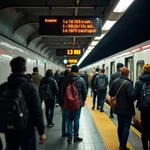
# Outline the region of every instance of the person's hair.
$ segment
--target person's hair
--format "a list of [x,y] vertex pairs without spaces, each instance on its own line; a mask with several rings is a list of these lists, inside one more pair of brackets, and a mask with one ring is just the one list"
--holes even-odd
[[85,75],[87,72],[88,71],[84,71]]
[[38,67],[34,67],[33,70],[33,72],[39,72]]
[[101,69],[101,73],[105,73],[105,69]]
[[50,69],[49,68],[46,72],[45,76],[49,76],[52,77],[53,75],[53,71]]
[[70,72],[69,69],[66,69],[64,72],[64,76],[66,77]]
[[80,68],[76,65],[73,65],[71,69],[71,72],[75,72],[78,73],[79,69]]
[[25,72],[26,66],[26,60],[22,57],[15,57],[17,58],[13,58],[10,63],[11,69],[12,72],[15,73],[21,73]]
[[101,70],[98,68],[96,68],[96,72],[99,72]]
[[117,67],[116,65],[117,69],[118,70],[124,66],[122,63],[117,63]]
[[29,73],[25,74],[29,77],[30,80],[32,77],[33,76]]

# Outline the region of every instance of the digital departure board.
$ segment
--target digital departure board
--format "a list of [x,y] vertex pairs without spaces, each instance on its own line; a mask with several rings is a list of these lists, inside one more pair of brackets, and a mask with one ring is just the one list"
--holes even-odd
[[56,56],[66,56],[64,55],[69,56],[80,56],[82,54],[82,50],[77,48],[73,49],[69,48],[70,49],[56,49]]
[[50,16],[40,16],[39,21],[39,31],[40,35],[47,36],[97,36],[101,34],[101,19],[97,17],[74,17],[70,16],[66,17],[60,16],[62,17]]
[[71,64],[77,64],[78,60],[79,59],[68,59],[68,63]]

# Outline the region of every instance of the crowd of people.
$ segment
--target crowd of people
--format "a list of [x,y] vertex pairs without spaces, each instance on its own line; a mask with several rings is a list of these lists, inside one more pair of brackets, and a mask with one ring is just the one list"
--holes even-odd
[[[81,111],[85,104],[89,88],[91,88],[91,95],[93,98],[93,103],[92,110],[96,107],[102,114],[104,111],[104,101],[105,103],[107,92],[112,97],[116,97],[116,104],[114,109],[110,108],[110,118],[113,118],[115,113],[117,115],[118,125],[118,137],[120,145],[119,150],[130,150],[126,147],[128,138],[130,126],[132,118],[135,114],[134,102],[137,100],[137,106],[141,114],[142,136],[143,149],[148,150],[148,144],[150,129],[150,123],[148,117],[150,113],[150,98],[149,94],[150,88],[150,64],[145,64],[143,67],[143,73],[133,88],[133,82],[128,78],[130,71],[121,63],[117,63],[117,71],[111,75],[110,82],[105,74],[105,69],[100,69],[98,68],[89,75],[85,72],[79,74],[79,68],[76,64],[72,66],[71,70],[66,69],[63,73],[58,70],[53,75],[53,70],[49,69],[46,72],[45,76],[40,75],[38,68],[34,66],[32,74],[25,74],[26,70],[26,60],[21,57],[15,57],[10,63],[12,73],[8,76],[8,81],[0,85],[0,101],[1,109],[0,120],[1,118],[0,127],[0,132],[4,133],[6,138],[7,150],[17,150],[21,147],[22,150],[36,150],[35,126],[36,127],[39,135],[41,145],[45,142],[46,138],[44,129],[45,127],[43,119],[42,102],[45,102],[45,114],[47,122],[47,127],[50,128],[54,127],[55,123],[53,121],[55,105],[61,107],[62,117],[62,137],[68,137],[67,142],[70,144],[74,138],[74,142],[82,142],[83,139],[79,136],[79,130],[80,126],[79,123]],[[0,150],[2,145],[0,142]],[[97,104],[95,103],[97,98]],[[109,92],[108,89],[108,84],[109,86]]]

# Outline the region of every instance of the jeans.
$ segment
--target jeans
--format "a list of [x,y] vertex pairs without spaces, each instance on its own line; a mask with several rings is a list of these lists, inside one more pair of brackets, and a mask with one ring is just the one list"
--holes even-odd
[[106,98],[106,91],[100,91],[102,92],[98,93],[98,99],[101,111],[102,110],[103,110],[105,98]]
[[47,121],[48,126],[49,125],[53,123],[52,122],[54,114],[55,100],[56,99],[53,99],[49,100],[51,99],[43,101],[45,102],[45,104],[46,109],[45,113]]
[[68,134],[67,126],[68,118],[68,114],[66,108],[65,110],[63,106],[61,107],[62,115],[62,134]]
[[141,111],[141,118],[142,132],[141,136],[143,147],[144,150],[148,150],[148,141],[150,138],[150,125],[149,118],[150,112],[147,112]]
[[20,150],[19,148],[21,147],[21,150],[32,150],[36,150],[36,139],[35,135],[31,136],[27,136],[20,134],[16,134],[17,133],[13,134],[5,134],[7,147],[7,150]]
[[[97,96],[97,91],[96,93],[93,89],[93,107],[95,107],[96,98]],[[97,107],[99,107],[99,101],[97,99]]]
[[74,136],[76,139],[79,135],[79,121],[81,112],[81,108],[77,110],[72,112],[73,111],[68,111],[68,136],[71,137],[72,137],[72,123],[74,120]]
[[120,146],[120,148],[125,149],[126,147],[127,142],[129,134],[130,124],[131,124],[132,116],[125,116],[117,115],[118,123],[118,135]]
[[113,115],[114,110],[111,108],[110,109],[110,116],[114,116]]

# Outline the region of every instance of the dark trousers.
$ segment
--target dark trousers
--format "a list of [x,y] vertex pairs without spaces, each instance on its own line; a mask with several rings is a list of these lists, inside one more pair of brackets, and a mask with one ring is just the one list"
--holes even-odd
[[45,113],[47,121],[47,123],[49,126],[52,122],[54,114],[55,100],[56,99],[52,99],[50,100],[45,100],[45,102],[44,100],[46,109]]
[[[98,93],[93,90],[94,91],[93,94],[93,107],[95,107],[96,100],[97,94]],[[97,107],[99,107],[99,102],[97,98]]]
[[150,123],[149,118],[150,112],[145,112],[141,111],[141,119],[142,131],[142,135],[141,135],[143,147],[144,150],[148,150],[148,140],[150,140]]
[[105,100],[106,96],[106,91],[102,91],[98,93],[98,98],[99,102],[98,102],[101,110],[103,110]]
[[110,108],[110,116],[113,116],[113,110],[114,109]]
[[36,140],[35,135],[31,136],[26,136],[22,134],[5,134],[7,147],[7,150],[20,150],[21,147],[21,150],[36,150]]
[[81,112],[81,108],[75,111],[68,111],[68,136],[71,137],[72,137],[72,127],[73,125],[72,124],[74,120],[74,136],[76,139],[79,135],[79,121]]
[[129,134],[130,124],[131,124],[132,116],[123,116],[117,115],[118,123],[118,135],[120,146],[120,148],[125,149],[126,147]]
[[68,118],[68,113],[66,109],[62,106],[61,108],[62,114],[62,134],[68,134],[67,126]]

